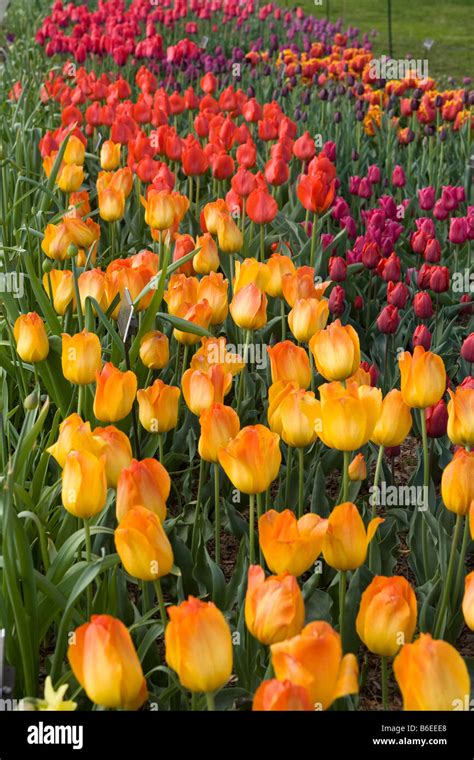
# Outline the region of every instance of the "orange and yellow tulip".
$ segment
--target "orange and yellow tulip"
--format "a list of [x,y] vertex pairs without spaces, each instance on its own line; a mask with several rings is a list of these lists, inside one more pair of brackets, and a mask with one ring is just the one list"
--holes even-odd
[[298,520],[291,510],[287,509],[282,512],[270,510],[261,516],[259,520],[259,542],[267,564],[271,571],[279,575],[288,572],[295,576],[299,576],[306,572],[314,563],[321,552],[328,521],[315,514],[311,513],[306,514]]
[[16,346],[17,353],[24,362],[35,363],[42,361],[49,355],[49,344],[43,320],[36,312],[30,312],[26,314],[21,315],[16,319],[13,330]]
[[444,363],[441,357],[430,351],[427,351],[419,344],[413,351],[413,357],[407,350],[399,357],[399,365],[401,377],[401,390],[404,402],[410,407],[423,409],[436,404],[443,397],[446,387],[446,373]]
[[467,515],[474,500],[474,452],[469,452],[461,447],[456,452],[452,460],[444,469],[441,480],[441,492],[443,501],[448,510],[462,516]]
[[66,333],[62,333],[62,371],[64,376],[69,382],[79,385],[85,385],[93,382],[95,378],[96,373],[100,371],[101,363],[101,346],[100,341],[97,335],[84,329],[83,331],[72,336]]
[[105,469],[107,482],[107,486],[115,488],[122,470],[130,465],[133,457],[130,441],[127,435],[114,426],[96,427],[92,433],[94,439],[101,447],[100,451],[105,457]]
[[276,679],[270,679],[262,682],[255,692],[253,700],[252,711],[311,711],[314,709],[311,704],[307,690],[301,686],[294,684],[289,680],[280,681]]
[[131,371],[122,372],[109,361],[103,367],[100,373],[96,371],[96,389],[93,408],[95,417],[99,420],[105,422],[115,422],[121,420],[130,413],[137,391],[137,376]]
[[332,567],[340,571],[355,570],[365,562],[370,541],[372,540],[379,525],[385,521],[381,518],[373,518],[366,529],[356,505],[351,502],[346,502],[335,507],[329,516],[325,535],[322,550],[325,561]]
[[178,417],[178,405],[180,394],[179,387],[166,385],[161,379],[157,379],[152,385],[137,392],[137,399],[139,407],[139,419],[141,424],[148,432],[161,433],[167,432],[176,426]]
[[401,391],[394,389],[387,394],[383,400],[380,415],[370,439],[379,446],[390,447],[395,447],[400,445],[405,439],[410,431],[412,424],[412,420],[410,408],[404,401]]
[[291,331],[296,340],[307,344],[317,331],[322,330],[326,327],[329,315],[329,311],[328,300],[324,298],[320,300],[313,298],[301,298],[296,301],[288,316],[288,323]]
[[106,506],[107,484],[105,470],[105,458],[104,454],[98,457],[86,450],[72,450],[66,456],[64,468],[62,474],[62,502],[65,509],[76,517],[87,519],[96,515]]
[[316,369],[326,380],[333,381],[347,380],[359,367],[360,361],[360,347],[358,335],[351,325],[342,325],[338,319],[323,329],[317,331],[309,341],[309,346],[314,358]]
[[308,354],[304,348],[297,346],[289,340],[285,340],[272,347],[268,346],[267,350],[270,360],[271,366],[272,384],[280,381],[289,382],[296,381],[300,388],[306,389],[310,386],[311,380],[311,372]]
[[117,484],[116,507],[117,519],[119,524],[130,509],[136,506],[141,506],[155,513],[163,523],[166,517],[166,504],[171,488],[171,479],[166,469],[155,459],[147,458],[140,461],[133,459],[130,465],[121,471]]
[[381,656],[392,657],[397,653],[402,645],[411,642],[415,631],[417,619],[417,603],[415,594],[410,584],[404,577],[398,576],[388,577],[376,576],[362,594],[358,615],[356,619],[356,629],[360,638],[371,652]]
[[248,584],[245,602],[245,621],[250,632],[257,640],[266,645],[277,643],[298,634],[303,629],[305,613],[303,598],[295,577],[287,573],[266,577],[263,568],[257,565],[251,565],[248,572]]
[[169,340],[165,334],[156,330],[145,333],[140,340],[140,345],[139,354],[142,362],[148,369],[158,370],[162,369],[168,364],[169,358]]
[[218,460],[234,487],[246,494],[255,494],[264,492],[277,476],[280,468],[281,460],[281,454],[279,444],[279,436],[262,425],[244,427],[229,443],[218,451]]
[[158,517],[155,513],[141,506],[137,505],[128,510],[121,521],[114,534],[115,546],[126,571],[131,575],[141,580],[148,581],[154,581],[168,574],[173,566],[173,552],[169,541]]
[[448,418],[447,433],[449,438],[453,444],[464,446],[474,447],[474,389],[458,387],[454,393],[449,389],[450,400],[448,403]]

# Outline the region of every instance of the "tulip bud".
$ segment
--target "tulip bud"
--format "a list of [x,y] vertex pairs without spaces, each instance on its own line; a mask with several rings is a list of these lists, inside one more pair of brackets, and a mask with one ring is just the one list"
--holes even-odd
[[124,516],[114,534],[116,549],[127,573],[143,581],[154,581],[166,575],[171,571],[174,559],[171,546],[158,516],[153,512],[141,506],[133,506]]
[[169,359],[169,342],[166,335],[158,331],[149,331],[141,337],[140,344],[139,354],[142,362],[147,368],[155,370],[163,369],[168,363]]
[[171,485],[171,481],[167,471],[156,459],[148,458],[140,461],[133,459],[128,467],[122,469],[117,484],[116,507],[117,517],[119,524],[131,508],[138,505],[142,506],[156,514],[163,523],[166,516],[166,502],[169,496]]
[[270,679],[262,682],[255,692],[253,700],[252,711],[313,711],[314,707],[311,704],[307,690],[303,687],[294,684],[289,680],[280,681],[276,679]]
[[100,371],[101,363],[101,345],[97,335],[84,330],[81,332],[71,336],[66,333],[62,333],[62,371],[64,376],[69,382],[79,385],[85,385],[93,382],[97,373]]
[[363,455],[360,452],[351,462],[348,469],[349,479],[354,482],[362,481],[367,478],[367,468],[365,460]]
[[398,576],[388,577],[376,576],[362,594],[359,610],[356,620],[356,629],[360,638],[372,653],[387,657],[395,656],[402,645],[411,642],[416,627],[417,617],[417,603],[415,594],[410,584],[404,577]]
[[18,354],[23,362],[36,363],[45,360],[49,353],[49,344],[43,320],[36,312],[31,312],[19,316],[15,322],[13,331]]
[[388,447],[399,446],[405,439],[411,430],[412,424],[412,418],[409,406],[405,403],[401,392],[396,389],[392,389],[386,396],[383,401],[381,414],[375,426],[372,436],[372,441],[380,446]]
[[77,517],[87,519],[94,516],[100,512],[106,504],[107,488],[105,469],[105,456],[97,457],[85,450],[80,451],[72,451],[67,454],[62,475],[62,503],[66,510]]
[[421,324],[416,327],[412,338],[412,342],[413,348],[419,345],[423,347],[428,352],[431,346],[431,341],[432,337],[430,332],[426,326]]
[[448,420],[448,411],[444,401],[440,400],[438,403],[425,409],[427,434],[429,438],[434,438],[442,437],[446,435]]
[[468,452],[465,448],[461,448],[456,451],[452,460],[445,468],[442,475],[441,484],[441,492],[443,501],[447,509],[455,514],[464,516],[468,514],[471,505],[474,500],[474,452]]

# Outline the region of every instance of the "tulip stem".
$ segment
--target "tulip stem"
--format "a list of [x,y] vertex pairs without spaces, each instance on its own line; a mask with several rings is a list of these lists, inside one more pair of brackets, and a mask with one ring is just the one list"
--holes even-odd
[[298,451],[298,462],[299,466],[298,477],[298,518],[301,518],[303,515],[303,507],[304,485],[304,448],[299,446]]
[[204,473],[205,461],[201,457],[200,462],[199,469],[198,488],[196,502],[196,508],[192,534],[191,551],[193,557],[195,557],[196,550],[197,546],[198,530],[201,508],[201,503],[202,485]]
[[164,446],[163,435],[162,433],[158,433],[158,443],[159,455],[160,463],[163,464],[164,456]]
[[207,708],[208,711],[215,711],[215,704],[214,695],[211,693],[206,692],[206,696]]
[[285,487],[285,498],[284,509],[288,508],[290,491],[291,473],[293,451],[292,447],[288,446],[287,449],[287,461]]
[[463,516],[457,513],[450,555],[445,583],[436,619],[433,635],[434,640],[438,638],[444,633],[444,620],[449,598],[451,587],[455,561],[457,546],[462,526]]
[[[261,492],[256,495],[257,507],[257,528],[259,523],[260,518],[263,514],[263,496]],[[259,564],[264,567],[264,559],[262,550],[259,544]]]
[[219,464],[215,462],[213,467],[214,473],[214,491],[215,513],[215,561],[217,565],[220,565],[221,557],[221,539],[220,541],[221,525],[220,500],[219,489]]
[[84,386],[82,385],[78,385],[77,409],[77,412],[80,417],[82,417],[83,395],[83,392]]
[[341,640],[341,645],[344,653],[343,635],[344,631],[344,617],[345,607],[346,585],[346,571],[341,570],[339,573],[339,632]]
[[311,377],[310,384],[310,388],[313,393],[315,389],[315,375],[314,358],[311,349],[309,351],[309,360]]
[[283,299],[283,297],[280,301],[281,324],[282,341],[286,340],[286,322],[285,303]]
[[456,575],[453,599],[455,605],[460,593],[465,560],[466,553],[470,538],[470,531],[469,520],[466,518],[460,553]]
[[[371,519],[376,518],[376,510],[378,499],[378,485],[382,468],[384,450],[384,446],[380,445],[379,447],[373,484],[372,493],[372,508]],[[373,572],[373,541],[371,541],[369,545],[369,552],[368,561],[369,569]]]
[[254,564],[255,554],[255,546],[254,523],[255,499],[254,494],[250,494],[249,497],[249,559],[250,565]]
[[349,492],[349,475],[350,455],[350,451],[343,451],[343,484],[342,499],[344,503],[348,500]]
[[265,225],[261,223],[260,228],[260,261],[263,263],[265,260]]
[[[135,401],[132,404],[131,413],[132,425],[134,442],[135,446],[135,455],[137,459],[140,459],[140,448],[139,441],[138,424],[136,412]],[[127,370],[131,371],[130,355],[129,354],[128,346],[124,344],[125,361]]]
[[316,211],[313,216],[313,219],[311,235],[310,261],[310,267],[315,267],[315,256],[316,240],[317,220],[317,216]]
[[[429,494],[430,472],[430,461],[426,422],[426,416],[425,409],[420,409],[421,428],[423,445],[423,452],[424,476],[423,480],[424,486],[424,499],[426,494]],[[425,580],[428,580],[429,569],[428,562],[428,550],[427,521],[422,513],[422,549],[423,567]],[[429,508],[429,497],[427,495],[423,505],[425,508]]]
[[388,658],[385,656],[381,656],[381,669],[382,691],[382,695],[383,709],[388,712],[389,708],[388,682]]
[[[91,563],[91,558],[92,554],[91,549],[91,540],[89,520],[86,518],[84,518],[85,547],[86,555],[86,561],[88,565]],[[87,620],[89,620],[91,615],[92,607],[92,587],[90,583],[87,587],[87,592],[86,596],[87,602]]]
[[161,621],[163,626],[163,636],[166,629],[167,621],[167,617],[165,605],[163,595],[161,583],[159,578],[153,582],[156,593],[158,604],[159,605]]

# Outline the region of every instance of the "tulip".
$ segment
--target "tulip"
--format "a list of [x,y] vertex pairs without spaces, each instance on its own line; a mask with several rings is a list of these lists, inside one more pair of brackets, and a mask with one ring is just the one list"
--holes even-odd
[[97,373],[100,371],[101,363],[101,346],[99,338],[96,334],[84,330],[72,336],[62,332],[62,371],[64,376],[69,382],[79,385],[85,385],[93,382]]
[[437,403],[444,394],[446,386],[446,373],[444,363],[441,357],[429,351],[425,351],[422,346],[416,346],[412,355],[406,351],[399,357],[399,365],[401,376],[401,390],[404,402],[410,407],[424,409]]
[[198,416],[213,403],[223,403],[224,397],[230,390],[232,383],[232,376],[230,372],[225,372],[221,365],[212,367],[206,372],[199,370],[188,369],[184,372],[181,385],[184,399],[189,409]]
[[416,641],[403,647],[394,662],[394,675],[402,693],[404,710],[431,711],[468,709],[470,689],[470,681],[466,663],[454,647],[444,641],[433,639],[430,634],[422,633]]
[[[287,445],[300,448],[311,445],[317,439],[317,424],[321,417],[321,405],[314,397],[314,393],[298,388],[285,395],[279,406],[279,418],[281,425],[281,431],[280,436]],[[284,379],[282,382],[287,383]]]
[[43,320],[36,312],[29,312],[29,313],[21,315],[16,319],[13,330],[14,336],[16,343],[16,350],[22,361],[34,364],[45,360],[49,353],[49,344]]
[[319,434],[324,443],[331,448],[346,452],[357,450],[367,443],[371,438],[382,409],[382,397],[381,390],[364,385],[357,387],[356,383],[348,381],[346,389],[339,382],[320,385],[321,407],[321,421]]
[[211,308],[212,312],[210,320],[210,325],[214,325],[221,324],[227,318],[228,310],[228,282],[221,273],[211,272],[210,274],[202,278],[199,283],[197,296],[198,300],[206,299]]
[[116,422],[127,416],[131,411],[137,390],[137,377],[132,371],[121,372],[109,361],[103,367],[101,372],[96,372],[96,390],[93,407],[94,415],[98,420],[106,422]]
[[[114,536],[116,549],[127,573],[143,581],[155,581],[169,573],[173,565],[173,554],[171,546],[158,516],[153,512],[141,506],[133,506],[124,516],[116,530]],[[166,624],[166,616],[162,622]]]
[[301,299],[297,299],[293,307],[288,316],[288,323],[291,331],[295,338],[300,342],[308,343],[315,333],[320,330],[324,330],[326,326],[329,315],[329,310],[327,298],[319,300],[313,298],[305,298]]
[[47,452],[55,458],[61,468],[65,466],[66,458],[70,451],[74,450],[81,451],[83,450],[88,451],[95,456],[99,457],[103,451],[104,447],[100,441],[95,440],[91,431],[89,422],[84,422],[79,415],[74,413],[66,418],[59,426],[59,436],[57,442],[48,448]]
[[212,602],[204,602],[191,596],[188,600],[168,608],[170,622],[166,628],[165,643],[166,647],[165,656],[167,664],[176,671],[182,685],[193,692],[205,692],[208,696],[208,708],[213,709],[213,704],[211,694],[226,684],[232,674],[232,641],[230,629],[222,613]]
[[82,166],[72,163],[70,164],[65,164],[58,174],[57,181],[58,186],[64,193],[70,193],[79,190],[84,180],[84,171]]
[[188,305],[197,303],[198,299],[198,289],[199,283],[196,277],[188,277],[183,274],[172,274],[168,284],[168,287],[164,295],[164,299],[168,307],[168,312],[172,315],[176,316],[184,304]]
[[77,517],[87,519],[96,515],[103,509],[106,503],[107,487],[105,468],[105,458],[104,454],[98,457],[86,450],[77,451],[73,450],[66,455],[64,467],[62,474],[62,503],[66,510]]
[[462,610],[466,624],[470,629],[474,631],[474,570],[465,577],[465,587],[462,605]]
[[354,458],[350,464],[348,469],[348,473],[349,479],[353,482],[359,482],[365,480],[367,477],[367,468],[365,460],[363,455],[359,452]]
[[140,340],[140,346],[139,353],[141,361],[147,368],[155,370],[163,369],[168,364],[169,358],[169,341],[166,335],[159,331],[153,330],[144,334]]
[[234,376],[243,370],[244,364],[240,356],[227,350],[225,337],[222,336],[218,338],[202,338],[201,342],[202,346],[196,351],[191,360],[191,368],[206,371],[212,366],[221,365],[225,370],[230,372]]
[[306,689],[300,686],[294,684],[289,680],[279,681],[276,679],[270,679],[262,682],[255,692],[253,699],[252,711],[312,711],[313,708],[310,702],[308,693]]
[[373,518],[366,529],[356,505],[350,502],[346,502],[335,507],[330,514],[322,550],[325,561],[332,567],[340,571],[354,570],[361,566],[365,561],[369,544],[373,538],[378,527],[384,520],[380,518]]
[[253,564],[254,552],[254,494],[263,493],[277,477],[281,462],[281,454],[279,444],[280,437],[262,425],[244,427],[227,445],[218,450],[218,460],[228,477],[236,488],[242,492],[250,495],[249,535],[250,561]]
[[257,565],[251,565],[248,572],[248,584],[245,602],[245,621],[250,632],[257,640],[266,645],[274,644],[296,635],[303,629],[305,613],[303,598],[295,577],[287,573],[266,577],[263,568]]
[[170,192],[166,190],[157,191],[152,189],[147,193],[147,199],[141,198],[141,202],[145,209],[145,221],[152,229],[162,231],[172,227],[175,216],[175,204],[172,196]]
[[281,380],[287,382],[296,381],[301,388],[307,389],[311,381],[311,371],[308,356],[305,349],[297,346],[288,340],[276,344],[274,347],[267,347],[267,351],[270,358],[272,379],[272,382],[275,383]]
[[205,461],[214,463],[218,463],[218,452],[221,447],[225,447],[232,439],[236,437],[240,429],[240,422],[237,413],[230,407],[225,406],[221,403],[214,403],[202,412],[199,419],[201,430],[198,446],[199,455]]
[[236,260],[235,271],[235,276],[233,284],[233,292],[235,294],[246,286],[252,284],[262,291],[267,291],[271,275],[271,270],[269,265],[260,262],[253,258],[246,258],[242,263]]
[[440,400],[437,404],[432,407],[428,407],[425,411],[427,436],[430,438],[437,438],[445,436],[447,431],[448,415],[447,406],[443,400]]
[[112,171],[118,168],[120,164],[121,152],[121,147],[120,143],[115,143],[111,140],[106,140],[102,145],[100,155],[101,168],[106,171]]
[[283,295],[290,307],[294,307],[297,300],[311,298],[320,301],[331,281],[320,283],[316,285],[314,281],[315,267],[303,266],[298,268],[294,274],[286,274],[282,276],[282,287]]
[[460,353],[463,359],[471,365],[474,361],[474,332],[472,332],[463,342]]
[[90,218],[85,221],[78,217],[69,216],[65,216],[63,222],[72,239],[73,243],[79,247],[89,249],[93,244],[99,240],[100,236],[100,226],[91,219]]
[[467,515],[471,504],[474,500],[474,452],[469,452],[464,449],[460,448],[456,452],[452,460],[445,468],[442,475],[441,484],[441,492],[444,503],[447,509],[458,515],[463,516]]
[[335,181],[330,179],[328,175],[322,172],[318,172],[313,175],[302,175],[297,188],[297,196],[305,209],[314,213],[323,214],[332,204],[335,194]]
[[175,427],[177,423],[180,392],[179,387],[166,385],[161,379],[157,379],[152,385],[137,392],[137,399],[139,407],[139,419],[141,424],[147,431],[161,434],[167,432]]
[[[205,298],[192,305],[184,303],[178,308],[176,316],[186,320],[206,330],[208,329],[212,316],[212,308]],[[180,343],[187,346],[196,344],[200,340],[200,336],[190,332],[186,332],[175,328],[173,331],[174,338]]]
[[94,298],[102,309],[106,310],[108,306],[108,302],[106,288],[106,275],[98,268],[86,270],[81,273],[78,279],[78,286],[81,305],[81,309],[85,312],[87,298]]
[[250,330],[255,330],[259,329],[265,325],[267,321],[267,298],[265,294],[251,283],[235,293],[230,306],[230,311],[233,319],[236,324],[243,329]]
[[224,199],[218,199],[217,201],[206,204],[203,209],[201,215],[201,226],[204,232],[208,232],[212,235],[216,235],[219,221],[221,216],[229,217],[227,204]]
[[63,270],[53,269],[49,272],[44,274],[42,280],[45,291],[52,301],[54,309],[58,315],[63,316],[71,303],[75,308],[75,302],[74,283],[72,271],[68,270]]
[[70,135],[70,136],[63,155],[63,160],[65,164],[74,164],[81,165],[84,163],[85,153],[85,147],[83,141],[74,135]]
[[278,205],[274,198],[269,193],[267,189],[262,187],[258,187],[251,192],[247,199],[246,206],[247,215],[253,222],[262,226],[273,221],[278,212]]
[[359,610],[356,620],[356,629],[360,638],[371,652],[384,657],[392,657],[396,655],[402,645],[411,642],[415,631],[417,619],[417,603],[415,594],[410,584],[404,577],[398,576],[388,577],[376,576],[362,594]]
[[[217,218],[216,229],[219,247],[225,253],[237,253],[242,249],[244,240],[243,235],[235,222],[229,214],[220,213]],[[212,232],[210,228],[208,232]]]
[[269,273],[269,277],[265,289],[268,294],[272,297],[279,298],[283,298],[282,283],[282,277],[286,274],[294,274],[295,270],[295,267],[290,257],[278,253],[274,253],[269,257],[267,264],[267,269]]
[[93,430],[92,435],[95,441],[99,444],[101,453],[105,456],[105,466],[106,478],[108,487],[116,487],[121,470],[130,465],[132,460],[132,451],[129,439],[124,433],[113,426],[98,427]]
[[114,222],[122,219],[125,211],[125,196],[122,190],[108,186],[98,194],[99,215],[105,222]]
[[360,363],[360,348],[358,335],[350,325],[342,326],[338,319],[325,329],[317,331],[310,340],[309,345],[313,355],[318,372],[327,380],[344,380],[351,376],[358,368]]
[[196,273],[206,275],[212,272],[216,272],[220,263],[218,250],[217,246],[210,233],[205,233],[205,234],[196,238],[196,248],[201,248],[195,255],[192,260],[193,268]]
[[259,520],[259,535],[260,545],[267,564],[271,571],[279,575],[290,573],[295,576],[299,576],[306,572],[314,563],[321,552],[325,533],[327,528],[327,521],[312,513],[306,514],[298,520],[291,510],[287,509],[282,512],[271,510],[262,515]]
[[423,291],[415,294],[413,301],[413,309],[416,316],[420,319],[430,319],[433,315],[433,307],[431,298],[428,292]]
[[384,398],[382,404],[381,413],[379,418],[372,433],[371,440],[379,446],[388,447],[399,446],[406,438],[412,426],[412,417],[410,411],[410,407],[404,402],[402,393],[398,389],[393,389]]
[[323,621],[318,621],[307,624],[300,634],[288,640],[272,645],[271,650],[272,662],[276,678],[281,681],[290,680],[293,684],[306,689],[314,709],[325,710],[338,698],[358,692],[358,671],[357,660],[353,654],[343,655],[340,636],[329,624]]
[[463,446],[474,447],[474,390],[472,389],[458,387],[454,393],[448,388],[450,399],[448,403],[448,417],[447,434],[452,443]]
[[68,659],[75,677],[91,700],[98,705],[112,709],[138,710],[145,701],[148,695],[146,683],[138,656],[127,628],[120,620],[108,615],[93,615],[90,622],[76,628],[68,649]]
[[128,467],[122,469],[117,484],[116,507],[117,517],[119,524],[130,509],[136,506],[142,506],[155,513],[163,523],[166,516],[166,502],[169,496],[171,485],[171,481],[167,471],[156,459],[149,458],[139,461],[133,459]]

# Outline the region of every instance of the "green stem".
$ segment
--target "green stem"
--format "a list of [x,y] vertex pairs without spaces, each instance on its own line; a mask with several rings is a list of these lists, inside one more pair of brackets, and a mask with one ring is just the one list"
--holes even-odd
[[[85,539],[86,561],[88,565],[91,563],[92,555],[91,549],[91,545],[90,524],[88,519],[84,518],[83,522],[84,524]],[[87,592],[86,596],[87,600],[87,620],[89,621],[91,616],[92,608],[92,588],[90,583],[87,588]]]
[[[257,505],[257,528],[259,523],[260,518],[263,514],[263,496],[261,492],[256,495]],[[259,564],[264,567],[264,560],[263,553],[259,544]]]
[[167,616],[164,601],[161,583],[160,579],[158,579],[153,582],[156,593],[157,598],[160,611],[160,615],[163,628],[163,636],[166,629],[167,622]]
[[467,549],[470,539],[470,532],[469,519],[466,519],[464,529],[457,570],[454,588],[453,600],[455,605],[460,596],[461,589],[464,571],[465,560]]
[[215,704],[214,695],[211,693],[207,692],[205,696],[206,696],[207,710],[210,711],[215,711]]
[[[423,454],[424,476],[423,481],[424,489],[424,493],[429,493],[430,473],[430,464],[429,449],[426,422],[426,414],[424,409],[420,409],[420,414],[423,448]],[[422,512],[422,549],[423,567],[425,580],[428,580],[429,571],[428,558],[428,547],[427,522]],[[429,503],[422,505],[428,509]]]
[[219,492],[219,464],[214,462],[214,492],[215,514],[215,561],[217,565],[220,565],[221,557],[221,540],[220,542],[221,526],[220,499]]
[[304,448],[300,447],[298,450],[298,462],[299,466],[298,475],[298,518],[301,518],[303,515],[304,477]]
[[346,595],[346,578],[347,572],[340,570],[339,573],[339,632],[341,640],[342,651],[344,652],[343,636],[344,628],[345,597]]
[[463,516],[458,513],[456,520],[447,572],[446,579],[439,607],[433,634],[433,638],[436,639],[440,637],[444,632],[444,620],[448,603],[454,568],[457,545],[458,543],[463,520]]
[[[372,491],[372,495],[373,501],[372,506],[371,519],[376,518],[377,497],[378,485],[382,468],[384,446],[379,446],[379,447],[375,472]],[[369,543],[369,552],[368,561],[369,569],[373,571],[373,545],[375,538]]]
[[260,258],[261,262],[264,262],[265,258],[265,233],[264,224],[260,224]]
[[383,709],[387,712],[389,709],[388,684],[388,657],[382,655],[381,660],[382,689],[382,693]]
[[350,462],[350,451],[343,451],[343,480],[342,497],[342,501],[345,502],[348,500],[349,492],[349,474],[348,470]]
[[317,218],[317,214],[314,212],[313,219],[311,238],[310,261],[310,266],[313,267],[315,266],[315,256],[316,240]]
[[282,340],[282,341],[286,340],[286,322],[285,303],[283,297],[280,301],[281,326]]
[[287,451],[287,465],[286,469],[285,492],[285,498],[284,509],[288,508],[289,502],[290,485],[293,451],[292,447],[288,446]]
[[160,463],[163,464],[164,458],[164,446],[163,435],[162,433],[158,433],[158,443],[159,455]]
[[249,559],[250,565],[254,564],[255,558],[255,543],[254,524],[255,520],[254,516],[255,508],[255,498],[254,494],[250,494],[249,497]]
[[196,509],[195,513],[192,533],[191,552],[193,557],[195,557],[197,545],[198,533],[198,528],[201,509],[201,502],[202,484],[205,464],[205,460],[201,458],[200,460],[199,471],[198,487],[196,503]]

